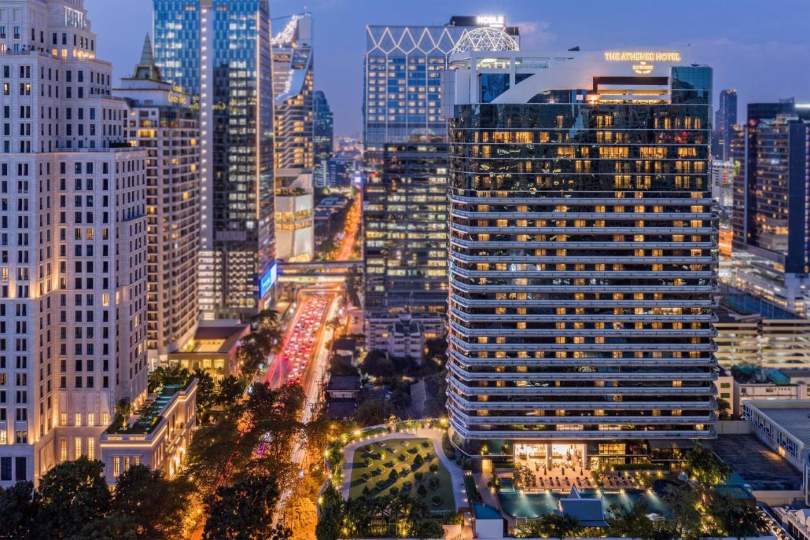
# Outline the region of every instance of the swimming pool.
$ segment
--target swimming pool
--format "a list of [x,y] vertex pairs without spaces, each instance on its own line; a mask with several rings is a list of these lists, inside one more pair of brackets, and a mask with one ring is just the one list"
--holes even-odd
[[[550,492],[534,494],[522,494],[508,487],[499,491],[498,496],[503,511],[514,518],[537,518],[550,513],[558,509],[558,501],[562,498],[567,498],[568,494]],[[668,509],[663,500],[653,490],[645,490],[630,489],[621,491],[580,490],[580,495],[584,498],[601,498],[604,511],[608,515],[615,509],[629,510],[636,504],[644,504],[649,512],[667,515]]]

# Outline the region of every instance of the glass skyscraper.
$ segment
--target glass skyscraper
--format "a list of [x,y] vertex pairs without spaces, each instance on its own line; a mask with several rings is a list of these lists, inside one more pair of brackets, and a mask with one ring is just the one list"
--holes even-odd
[[807,195],[810,185],[810,104],[795,103],[792,99],[771,103],[753,103],[748,105],[745,129],[745,156],[743,172],[735,177],[733,224],[734,254],[732,284],[773,302],[783,308],[806,317],[810,303],[810,243],[807,238],[810,227],[810,210],[807,203]]
[[719,95],[719,100],[718,109],[715,113],[715,139],[713,142],[715,158],[724,161],[732,159],[731,152],[731,141],[734,134],[732,126],[737,123],[737,92],[733,89],[723,89]]
[[[370,348],[387,348],[390,326],[402,315],[411,312],[428,337],[442,335],[445,327],[446,297],[436,283],[446,279],[446,267],[438,265],[433,255],[446,251],[446,233],[443,221],[446,214],[446,195],[438,194],[439,182],[446,182],[445,159],[440,153],[446,151],[447,121],[447,83],[443,76],[449,66],[450,56],[459,41],[471,31],[489,26],[495,20],[498,27],[503,28],[503,18],[482,18],[456,16],[445,25],[425,26],[402,26],[372,25],[367,27],[364,84],[364,164],[366,175],[364,187],[365,274],[366,278],[364,300],[367,339]],[[503,30],[517,43],[518,28],[510,27]],[[431,192],[415,193],[429,186]]]
[[154,0],[155,59],[166,80],[181,87],[195,98],[199,108],[202,146],[201,172],[203,177],[201,192],[202,224],[199,283],[200,307],[204,317],[209,318],[254,312],[269,301],[274,284],[275,266],[272,70],[268,0]]
[[707,67],[682,67],[677,53],[568,53],[545,57],[521,53],[470,53],[455,63],[457,102],[450,130],[450,268],[448,411],[455,444],[469,455],[483,457],[541,456],[549,465],[575,458],[587,466],[655,457],[662,441],[713,438],[715,421],[713,320],[717,287],[717,219],[710,192],[709,152],[712,70]]

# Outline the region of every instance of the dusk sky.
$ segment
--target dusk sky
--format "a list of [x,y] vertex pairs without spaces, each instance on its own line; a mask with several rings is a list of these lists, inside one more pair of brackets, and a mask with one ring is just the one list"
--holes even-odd
[[[324,90],[335,114],[335,135],[359,135],[361,128],[362,68],[366,24],[444,24],[453,15],[504,14],[509,25],[519,25],[521,32],[521,49],[527,51],[558,51],[577,45],[592,50],[644,47],[681,50],[689,61],[711,65],[715,71],[715,95],[720,89],[730,87],[738,89],[741,118],[745,115],[745,103],[795,97],[800,101],[810,100],[810,0],[671,0],[664,2],[645,0],[580,0],[576,2],[553,0],[352,0],[270,0],[271,16],[275,19],[310,8],[315,22],[315,60],[316,88]],[[151,30],[152,0],[85,0],[97,36],[99,58],[113,62],[116,77],[129,74],[139,55],[145,33]],[[274,31],[278,31],[287,21],[274,20]]]

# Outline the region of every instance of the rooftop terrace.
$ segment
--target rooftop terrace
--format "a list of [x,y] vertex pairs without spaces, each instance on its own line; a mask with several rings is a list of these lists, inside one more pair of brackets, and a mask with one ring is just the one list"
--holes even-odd
[[175,395],[184,389],[182,385],[163,385],[135,414],[135,419],[127,424],[126,419],[116,417],[113,424],[105,431],[110,434],[150,434],[160,423],[163,413],[166,408],[173,400]]

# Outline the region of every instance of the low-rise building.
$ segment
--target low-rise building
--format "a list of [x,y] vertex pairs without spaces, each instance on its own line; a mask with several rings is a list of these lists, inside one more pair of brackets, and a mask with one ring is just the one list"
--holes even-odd
[[332,348],[332,353],[336,356],[348,360],[352,365],[356,364],[357,356],[357,348],[358,350],[357,339],[346,337],[334,341]]
[[742,364],[749,364],[764,368],[783,368],[810,367],[810,319],[802,318],[760,298],[731,287],[724,287],[722,293],[722,302],[717,321],[714,325],[716,330],[715,344],[717,348],[716,356],[719,366],[726,367]]
[[419,320],[414,318],[409,314],[400,314],[398,318],[390,325],[387,335],[387,351],[390,356],[400,358],[409,357],[421,362],[423,358],[426,338],[423,326]]
[[729,411],[734,417],[742,416],[744,403],[753,400],[802,400],[810,397],[808,390],[808,382],[810,382],[810,370],[806,369],[787,370],[771,369],[764,369],[749,365],[736,366],[730,370],[722,368],[715,382],[718,398],[727,402]]
[[238,375],[240,371],[238,363],[237,351],[241,340],[250,333],[250,326],[235,320],[215,320],[213,321],[201,321],[193,338],[181,350],[168,355],[168,363],[177,365],[190,371],[201,369],[206,371],[216,382],[229,375]]
[[179,385],[166,385],[148,398],[146,403],[133,415],[128,418],[116,417],[110,427],[102,433],[100,443],[100,457],[105,466],[106,481],[110,484],[115,484],[122,473],[132,466],[142,464],[153,470],[161,470],[169,478],[173,477],[179,470],[183,462],[196,420],[196,406],[197,380],[195,378],[184,388]]
[[794,467],[798,470],[804,472],[808,461],[808,443],[810,443],[810,400],[757,400],[747,401],[742,404],[743,417],[751,426],[753,433],[767,446],[783,457]]
[[362,387],[360,377],[356,375],[331,376],[326,389],[327,397],[327,403],[326,414],[328,418],[340,420],[346,419],[352,416],[357,410],[360,392]]

